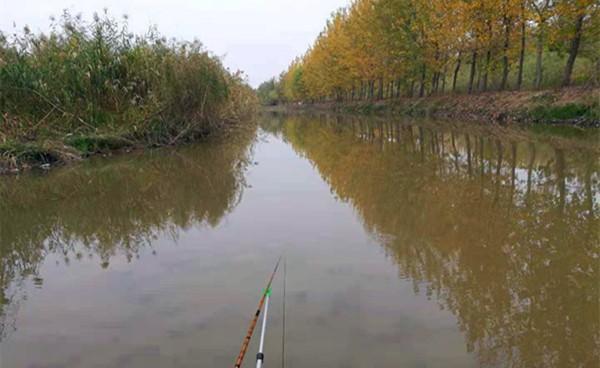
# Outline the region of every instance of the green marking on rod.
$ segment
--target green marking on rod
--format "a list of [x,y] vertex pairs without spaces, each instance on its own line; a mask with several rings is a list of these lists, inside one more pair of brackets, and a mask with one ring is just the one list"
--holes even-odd
[[271,290],[272,291],[270,287],[265,291],[265,295],[268,296],[272,295],[271,294]]

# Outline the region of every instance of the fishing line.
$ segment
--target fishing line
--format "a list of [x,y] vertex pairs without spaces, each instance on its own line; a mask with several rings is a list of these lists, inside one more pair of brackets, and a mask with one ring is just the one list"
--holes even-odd
[[286,326],[286,287],[287,265],[287,261],[284,257],[283,272],[283,290],[282,305],[283,310],[282,319],[283,320],[282,327],[282,347],[281,364],[282,368],[285,368],[285,348]]

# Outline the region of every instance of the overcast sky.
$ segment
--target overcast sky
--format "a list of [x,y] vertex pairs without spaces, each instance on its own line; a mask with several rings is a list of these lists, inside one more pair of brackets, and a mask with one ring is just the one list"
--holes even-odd
[[81,13],[89,20],[95,10],[99,12],[106,7],[113,16],[129,15],[130,29],[136,33],[145,31],[154,23],[163,35],[185,40],[200,39],[209,50],[224,58],[224,64],[234,70],[240,69],[246,72],[252,85],[256,86],[263,81],[277,75],[286,68],[294,57],[302,54],[322,29],[328,16],[336,9],[348,4],[349,0],[76,0],[0,0],[0,30],[9,33],[14,33],[13,22],[20,31],[26,24],[34,31],[47,31],[49,27],[49,16],[60,15],[63,9],[70,9],[74,14]]

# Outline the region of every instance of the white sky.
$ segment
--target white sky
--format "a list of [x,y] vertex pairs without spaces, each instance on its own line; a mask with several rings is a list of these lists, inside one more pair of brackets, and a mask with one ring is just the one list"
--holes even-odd
[[332,11],[348,4],[350,0],[0,0],[0,30],[14,34],[13,22],[20,31],[26,24],[34,31],[48,31],[50,15],[60,16],[63,9],[70,9],[73,14],[82,13],[86,19],[90,19],[94,11],[101,12],[103,8],[108,8],[111,15],[117,17],[127,13],[131,31],[138,33],[146,32],[150,25],[156,24],[163,35],[184,40],[200,39],[209,51],[224,57],[224,64],[233,70],[241,69],[248,75],[251,85],[255,87],[263,81],[277,75],[286,68],[294,57],[302,54],[320,32]]

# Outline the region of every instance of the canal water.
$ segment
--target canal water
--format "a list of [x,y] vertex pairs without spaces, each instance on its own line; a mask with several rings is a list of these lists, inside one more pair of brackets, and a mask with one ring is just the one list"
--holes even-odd
[[[582,139],[578,130],[556,133],[431,121],[398,121],[322,115],[264,115],[256,129],[218,142],[99,158],[47,172],[0,178],[0,367],[5,368],[97,367],[232,367],[263,287],[278,257],[284,255],[287,276],[285,338],[283,334],[283,271],[275,278],[266,343],[266,367],[312,367],[595,367],[600,357],[599,250],[600,172],[598,135]],[[256,335],[244,366],[254,366]]]

